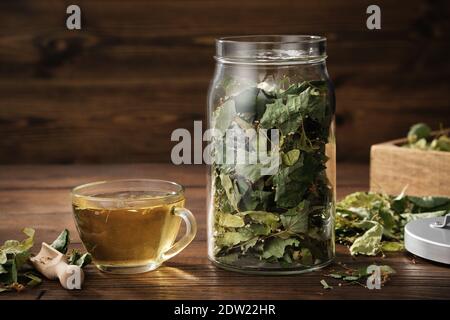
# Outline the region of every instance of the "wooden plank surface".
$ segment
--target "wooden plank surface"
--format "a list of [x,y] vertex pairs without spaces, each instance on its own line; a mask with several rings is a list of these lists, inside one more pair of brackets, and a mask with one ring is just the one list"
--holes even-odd
[[[0,166],[0,241],[21,237],[20,229],[26,226],[36,227],[36,243],[53,240],[64,227],[71,231],[75,248],[81,246],[72,218],[69,191],[73,186],[93,180],[131,177],[171,179],[187,186],[187,207],[193,211],[198,221],[199,228],[197,237],[187,249],[155,271],[140,275],[121,276],[102,273],[92,266],[86,268],[86,280],[83,290],[78,292],[62,290],[57,282],[45,281],[41,286],[18,293],[0,293],[0,299],[395,299],[450,299],[450,271],[448,267],[427,262],[404,253],[393,254],[383,258],[352,258],[345,247],[338,246],[336,261],[344,263],[351,267],[363,266],[372,263],[387,264],[396,269],[397,273],[387,285],[380,290],[371,290],[358,286],[338,286],[337,282],[323,276],[337,266],[331,266],[321,271],[295,276],[251,276],[221,270],[210,264],[206,256],[205,168],[201,166],[180,167],[168,165],[150,164],[136,165]],[[353,191],[368,189],[368,166],[342,163],[338,165],[338,198]],[[334,290],[324,291],[320,283],[320,279],[327,279],[328,283],[334,286]]]
[[376,1],[382,11],[382,30],[370,31],[366,28],[366,9],[373,1],[365,0],[270,1],[252,0],[182,0],[160,1],[136,0],[78,0],[83,16],[83,30],[74,32],[65,30],[66,2],[54,0],[1,0],[0,8],[0,134],[0,163],[8,164],[27,163],[87,163],[168,162],[171,148],[170,133],[177,128],[193,129],[193,120],[204,120],[206,93],[214,68],[214,37],[247,34],[319,34],[328,37],[328,69],[336,87],[337,105],[338,159],[369,161],[369,145],[403,136],[411,124],[423,120],[434,127],[450,122],[450,111],[448,99],[450,33],[448,21],[449,1],[412,0],[407,2],[384,0]]

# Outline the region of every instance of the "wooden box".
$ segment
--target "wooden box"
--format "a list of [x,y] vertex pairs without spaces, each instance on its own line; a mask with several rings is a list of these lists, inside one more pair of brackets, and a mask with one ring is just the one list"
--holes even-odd
[[[407,185],[406,194],[420,196],[445,196],[450,197],[450,152],[434,151],[425,151],[399,147],[407,142],[407,139],[399,139],[371,146],[370,179],[370,187],[371,191],[382,192],[393,195],[399,194]],[[445,132],[450,132],[448,128]]]

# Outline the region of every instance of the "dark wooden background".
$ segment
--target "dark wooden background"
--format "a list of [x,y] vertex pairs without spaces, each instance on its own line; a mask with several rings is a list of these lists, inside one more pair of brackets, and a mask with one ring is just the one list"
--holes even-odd
[[[450,49],[449,4],[448,0],[375,1],[382,8],[382,30],[370,31],[366,29],[366,7],[374,1],[349,0],[337,1],[333,0],[297,1],[229,0],[225,1],[187,0],[154,1],[150,0],[80,0],[72,1],[50,0],[0,0],[0,163],[65,163],[170,162],[170,134],[176,127],[193,128],[193,120],[204,120],[207,87],[213,72],[214,38],[219,36],[249,34],[319,34],[328,37],[329,70],[337,90],[338,159],[343,160],[368,161],[370,144],[403,136],[410,125],[418,121],[425,121],[437,128],[440,123],[450,126],[449,84],[450,80]],[[66,7],[73,3],[80,5],[83,13],[83,31],[69,31],[65,29]]]

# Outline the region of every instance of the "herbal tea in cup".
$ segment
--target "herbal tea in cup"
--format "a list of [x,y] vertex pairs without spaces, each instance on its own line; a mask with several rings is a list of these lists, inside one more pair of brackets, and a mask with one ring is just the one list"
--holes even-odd
[[[144,272],[156,269],[163,262],[179,253],[194,239],[196,232],[196,220],[190,211],[184,208],[184,188],[180,185],[169,181],[142,179],[96,182],[76,187],[72,192],[72,203],[75,220],[80,237],[87,251],[92,255],[94,263],[102,271],[127,274]],[[186,225],[186,234],[178,241],[174,243],[180,228],[182,219]]]

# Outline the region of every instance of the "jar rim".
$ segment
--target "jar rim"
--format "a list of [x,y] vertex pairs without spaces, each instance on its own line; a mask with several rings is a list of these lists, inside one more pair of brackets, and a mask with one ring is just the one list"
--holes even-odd
[[[315,35],[296,35],[280,34],[275,35],[255,35],[233,36],[229,36],[217,38],[215,42],[222,43],[246,43],[253,44],[257,43],[264,44],[277,44],[300,43],[311,43],[326,42],[327,38],[325,36]],[[274,40],[268,40],[272,38]]]
[[223,37],[216,39],[216,54],[215,58],[218,62],[236,64],[287,64],[310,63],[323,62],[326,58],[326,37],[317,35],[246,35],[242,36],[237,36]]

